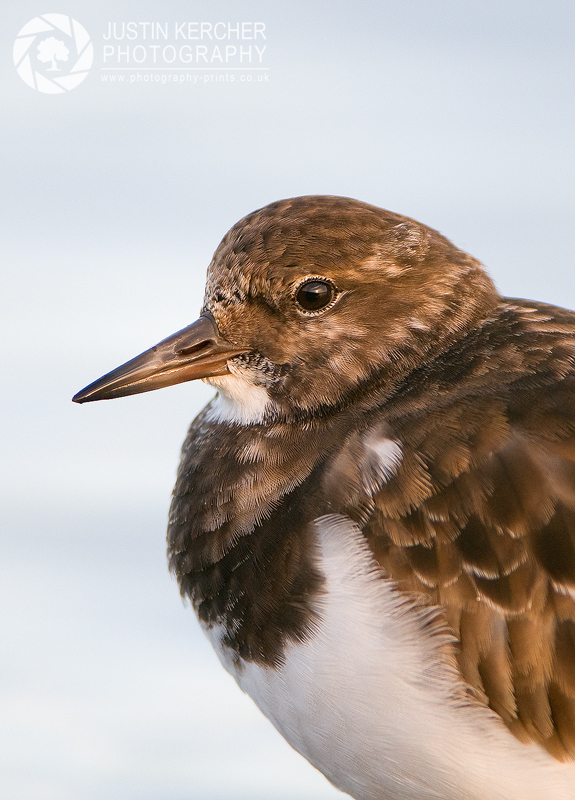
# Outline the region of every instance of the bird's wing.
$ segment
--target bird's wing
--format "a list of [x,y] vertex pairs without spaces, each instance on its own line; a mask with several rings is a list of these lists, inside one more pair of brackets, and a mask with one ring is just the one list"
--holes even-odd
[[424,602],[441,607],[458,641],[457,656],[461,674],[478,700],[490,706],[520,740],[538,742],[558,758],[575,758],[575,377],[571,357],[566,357],[564,372],[532,373],[509,388],[438,400],[427,415],[421,408],[351,437],[341,449],[328,474],[346,512],[360,524],[380,565],[402,590],[424,597]]

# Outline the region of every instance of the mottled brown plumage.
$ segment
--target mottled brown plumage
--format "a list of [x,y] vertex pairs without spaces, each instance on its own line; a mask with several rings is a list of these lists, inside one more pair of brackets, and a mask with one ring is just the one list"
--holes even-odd
[[[296,214],[286,202],[250,216],[231,230],[216,253],[205,300],[223,334],[234,342],[251,344],[275,363],[288,364],[275,283],[290,285],[296,275],[319,274],[359,280],[367,305],[374,302],[364,259],[389,283],[381,313],[365,322],[382,326],[373,344],[378,364],[372,370],[355,315],[348,336],[357,339],[359,376],[349,369],[334,379],[327,346],[315,358],[295,404],[291,370],[270,389],[287,418],[307,419],[310,407],[314,409],[302,441],[290,443],[290,427],[237,430],[221,456],[228,466],[214,468],[213,454],[194,425],[190,431],[175,492],[169,537],[171,562],[183,589],[198,603],[200,616],[214,620],[222,613],[223,590],[201,592],[207,583],[230,588],[220,572],[245,555],[251,570],[257,553],[296,503],[299,524],[281,524],[280,543],[290,551],[303,578],[297,587],[281,553],[270,553],[259,576],[286,604],[283,617],[271,615],[264,588],[251,574],[241,581],[245,608],[231,607],[255,641],[246,649],[242,633],[230,644],[244,657],[274,662],[286,635],[305,634],[305,598],[317,590],[318,579],[295,547],[304,524],[327,511],[341,511],[360,523],[380,566],[407,592],[416,593],[426,604],[441,606],[457,640],[456,653],[462,676],[479,702],[488,704],[520,739],[538,741],[559,759],[575,755],[575,608],[575,588],[575,314],[538,303],[497,299],[477,263],[430,230],[392,214],[336,201],[323,201]],[[246,469],[226,482],[225,472],[237,473],[242,437],[259,436],[260,460],[249,465],[249,492],[266,485],[266,502],[282,503],[267,513],[257,500],[248,525],[250,544],[237,533],[238,512],[208,539],[227,553],[206,571],[203,551],[193,533],[204,520],[198,510],[180,517],[186,500],[203,498],[190,448],[200,446],[220,514],[222,490],[236,509],[245,505],[229,487],[246,480]],[[359,474],[366,460],[361,438],[383,419],[405,448],[398,473],[373,492]],[[248,333],[250,302],[268,304],[274,314]],[[225,279],[242,290],[239,296],[222,292]],[[432,288],[421,305],[421,280]],[[380,355],[392,346],[397,354],[393,361]],[[292,494],[282,484],[293,482],[300,487]],[[266,518],[253,531],[255,514]],[[314,239],[304,235],[312,219]]]
[[[168,535],[169,565],[206,626],[222,626],[225,646],[236,661],[279,668],[289,643],[310,640],[318,624],[317,603],[325,585],[315,557],[312,522],[329,513],[357,523],[385,579],[391,579],[410,602],[435,612],[425,625],[440,636],[447,626],[453,637],[445,656],[458,664],[462,694],[470,704],[489,707],[521,742],[535,742],[559,760],[575,759],[575,313],[536,302],[500,297],[480,264],[436,232],[412,220],[347,198],[305,197],[277,202],[242,219],[223,239],[210,266],[202,319],[216,331],[186,350],[200,360],[217,339],[230,349],[227,366],[204,373],[251,418],[225,416],[213,401],[192,424],[186,440],[171,509]],[[327,282],[334,297],[324,309],[310,312],[297,305],[297,289],[311,279]],[[80,395],[79,400],[105,397],[106,377]],[[258,413],[244,410],[262,399],[266,400]],[[241,407],[240,386],[248,398]]]

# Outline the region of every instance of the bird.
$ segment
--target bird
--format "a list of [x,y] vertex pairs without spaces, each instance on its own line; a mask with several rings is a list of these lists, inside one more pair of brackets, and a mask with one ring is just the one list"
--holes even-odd
[[209,264],[204,302],[198,320],[86,387],[73,398],[77,403],[121,397],[201,378],[217,392],[192,423],[184,443],[170,509],[167,536],[169,566],[223,664],[287,741],[336,787],[357,800],[575,800],[575,312],[540,302],[501,296],[482,264],[435,230],[415,220],[351,198],[316,195],[279,200],[245,216],[224,236]]

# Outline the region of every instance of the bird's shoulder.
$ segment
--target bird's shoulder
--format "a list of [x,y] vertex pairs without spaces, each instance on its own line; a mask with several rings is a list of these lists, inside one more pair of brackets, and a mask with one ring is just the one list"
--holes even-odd
[[575,756],[575,313],[542,304],[509,299],[488,323],[406,381],[364,429],[353,430],[326,466],[322,482],[335,511],[348,515],[359,524],[382,570],[403,590],[426,604],[440,607],[457,639],[456,655],[461,674],[479,702],[489,705],[520,739],[539,742],[557,757]]

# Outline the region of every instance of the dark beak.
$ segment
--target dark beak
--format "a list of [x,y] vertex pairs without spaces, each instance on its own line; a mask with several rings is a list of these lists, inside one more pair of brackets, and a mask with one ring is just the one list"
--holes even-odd
[[74,402],[81,403],[130,395],[150,391],[167,386],[200,378],[229,374],[227,360],[235,356],[247,352],[247,348],[240,348],[221,338],[213,317],[209,313],[205,313],[195,322],[97,380],[79,392],[72,398]]

